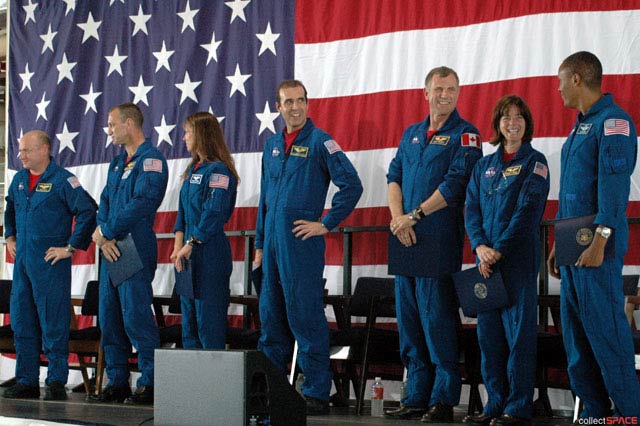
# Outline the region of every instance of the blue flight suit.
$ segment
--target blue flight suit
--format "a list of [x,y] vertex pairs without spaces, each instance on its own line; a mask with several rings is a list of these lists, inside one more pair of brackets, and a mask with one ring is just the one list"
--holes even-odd
[[[304,241],[293,234],[293,222],[297,220],[321,221],[328,230],[333,229],[351,213],[360,197],[363,189],[356,170],[335,141],[325,132],[315,127],[311,119],[307,120],[291,147],[291,153],[286,153],[283,133],[278,133],[267,140],[262,157],[262,174],[255,247],[263,250],[263,279],[260,297],[260,316],[263,330],[258,346],[283,373],[291,358],[294,339],[299,343],[298,363],[305,375],[303,395],[328,401],[331,387],[331,375],[329,363],[329,333],[323,303],[323,279],[325,243],[323,236],[315,236]],[[331,210],[321,219],[330,181],[340,189],[333,197]]]
[[131,234],[143,264],[143,269],[117,287],[112,287],[106,267],[107,259],[102,259],[100,275],[100,294],[99,317],[102,333],[102,339],[107,367],[106,371],[112,386],[118,387],[129,386],[128,360],[132,343],[138,353],[138,364],[142,373],[136,386],[153,386],[154,373],[153,360],[154,351],[159,345],[159,334],[151,308],[153,296],[152,282],[157,264],[157,243],[153,226],[156,212],[164,196],[168,178],[168,168],[164,156],[146,139],[127,163],[127,152],[119,155],[110,162],[106,184],[101,196],[98,214],[98,223],[104,238],[120,240]]
[[[615,256],[605,260],[599,268],[561,266],[561,313],[564,342],[568,358],[568,371],[573,391],[580,397],[585,405],[580,417],[604,417],[609,411],[609,396],[613,400],[619,413],[625,416],[640,416],[640,387],[634,366],[634,353],[631,332],[624,310],[622,270],[624,256],[627,250],[629,234],[626,213],[630,190],[630,177],[636,164],[637,134],[630,116],[614,103],[612,95],[607,93],[584,114],[579,113],[575,125],[562,148],[558,219],[596,214],[595,223],[611,228],[615,239]],[[626,134],[620,134],[626,122]]]
[[202,163],[195,171],[192,166],[181,188],[178,214],[174,231],[183,231],[185,241],[192,236],[199,240],[200,244],[194,244],[191,256],[192,280],[194,287],[194,299],[181,296],[182,324],[182,340],[184,348],[224,349],[227,326],[227,314],[230,296],[229,282],[232,270],[232,261],[231,248],[223,228],[234,210],[237,190],[237,180],[225,164],[220,162]]
[[51,247],[64,247],[68,245],[78,249],[86,250],[91,242],[91,235],[96,226],[96,203],[82,187],[75,176],[60,166],[51,158],[50,163],[38,180],[33,191],[29,190],[29,170],[23,169],[17,172],[9,188],[5,217],[5,237],[16,236],[16,256],[13,274],[13,284],[10,301],[11,321],[16,349],[16,377],[18,382],[30,386],[39,386],[40,353],[42,348],[49,363],[46,384],[54,382],[67,383],[68,373],[68,341],[70,321],[71,275],[71,258],[60,260],[54,265],[44,260],[47,250]]
[[[482,155],[481,144],[477,129],[454,110],[444,124],[430,140],[425,141],[431,118],[409,126],[404,132],[396,155],[390,164],[387,179],[388,183],[394,182],[400,185],[402,189],[404,211],[408,212],[417,207],[438,189],[447,203],[447,207],[431,214],[416,223],[414,229],[417,239],[429,238],[442,255],[437,262],[439,267],[432,277],[421,277],[395,276],[396,308],[400,338],[401,357],[408,373],[404,397],[401,402],[406,406],[425,408],[440,403],[452,406],[458,405],[461,388],[461,379],[458,366],[459,354],[456,329],[459,322],[458,301],[450,274],[459,271],[461,267],[464,238],[463,212],[465,192],[469,177],[476,162]],[[462,143],[463,134],[467,141],[470,136],[477,146]]]
[[495,418],[504,413],[517,417],[528,419],[532,417],[536,362],[537,320],[537,277],[540,263],[541,249],[539,229],[549,190],[549,176],[546,156],[531,147],[531,143],[523,143],[513,158],[507,163],[503,163],[503,145],[493,154],[483,158],[476,164],[467,189],[465,224],[473,251],[480,245],[490,246],[502,254],[502,258],[492,269],[501,273],[510,301],[510,307],[477,313],[477,332],[482,354],[482,375],[489,399],[483,413]]

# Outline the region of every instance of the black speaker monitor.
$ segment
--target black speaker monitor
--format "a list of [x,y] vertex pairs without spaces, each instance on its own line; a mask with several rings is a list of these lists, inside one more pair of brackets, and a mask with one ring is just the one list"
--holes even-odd
[[287,381],[285,376],[259,351],[228,351],[206,350],[158,349],[155,352],[155,382],[154,425],[186,426],[188,425],[237,426],[262,425],[265,418],[269,418],[272,426],[306,426],[306,402]]

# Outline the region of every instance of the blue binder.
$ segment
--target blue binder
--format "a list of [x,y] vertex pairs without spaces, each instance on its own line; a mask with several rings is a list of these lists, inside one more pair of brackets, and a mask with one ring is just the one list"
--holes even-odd
[[136,273],[143,269],[143,265],[131,234],[129,234],[123,239],[115,242],[120,254],[120,256],[116,262],[110,262],[105,258],[106,265],[108,273],[112,286],[116,287],[120,285],[126,280],[130,278]]
[[[555,221],[555,243],[556,265],[560,266],[569,265],[574,265],[578,258],[582,253],[591,243],[598,225],[594,224],[595,215],[584,216],[564,219],[559,219]],[[615,229],[609,238],[605,247],[605,258],[612,258],[615,254]]]
[[398,238],[389,232],[388,237],[388,275],[400,275],[414,277],[439,277],[439,269],[438,260],[440,256],[437,249],[437,244],[433,244],[433,238],[428,235],[418,235],[416,244],[406,247],[402,244]]
[[452,276],[460,304],[466,317],[477,317],[477,313],[489,310],[502,308],[509,305],[509,299],[500,272],[496,270],[492,273],[489,279],[485,279],[479,272],[477,267],[475,267],[453,274]]
[[190,260],[182,258],[182,271],[178,272],[174,267],[175,272],[176,286],[176,292],[178,295],[192,299],[194,298],[194,292],[192,276],[192,269]]

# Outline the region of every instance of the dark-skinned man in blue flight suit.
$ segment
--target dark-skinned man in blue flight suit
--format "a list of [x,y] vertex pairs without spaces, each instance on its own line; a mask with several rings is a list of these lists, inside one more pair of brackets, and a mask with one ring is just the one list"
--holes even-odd
[[[557,266],[555,262],[555,244],[548,259],[550,273],[561,280],[561,312],[564,343],[568,359],[568,371],[572,389],[584,404],[579,418],[603,418],[610,415],[610,397],[615,405],[615,413],[626,418],[640,418],[640,385],[635,371],[634,352],[631,330],[625,315],[622,272],[624,256],[627,250],[629,233],[626,212],[630,190],[630,177],[636,164],[637,146],[637,133],[629,115],[615,103],[611,94],[601,92],[602,66],[598,58],[590,52],[577,52],[566,58],[559,67],[559,91],[566,107],[579,110],[577,121],[562,148],[558,218],[580,217],[595,214],[596,231],[591,242],[578,259],[575,265]],[[606,244],[615,244],[615,256],[604,258]]]
[[[299,343],[298,362],[306,377],[302,390],[307,402],[307,415],[328,414],[328,403],[332,377],[329,364],[329,341],[328,328],[323,306],[324,234],[334,228],[352,212],[362,192],[362,185],[355,169],[336,141],[307,118],[307,93],[303,84],[295,80],[286,80],[278,86],[276,106],[286,123],[286,129],[268,139],[263,153],[261,189],[257,225],[255,264],[262,264],[264,273],[260,298],[260,315],[263,326],[259,347],[276,366],[284,372],[291,358],[294,339]],[[321,218],[330,181],[340,189],[333,197],[331,210]]]
[[421,418],[425,422],[449,422],[453,420],[453,407],[459,403],[461,380],[458,365],[457,325],[459,321],[458,302],[450,275],[461,268],[464,237],[463,210],[466,187],[473,167],[482,154],[480,137],[476,128],[470,123],[461,118],[456,109],[459,92],[459,78],[453,69],[439,66],[429,72],[425,80],[425,95],[431,111],[425,121],[411,125],[404,132],[396,155],[390,165],[387,177],[389,206],[392,217],[390,231],[407,247],[427,238],[433,251],[440,254],[431,276],[415,277],[395,275],[396,299],[401,356],[407,371],[407,384],[400,408],[387,410],[385,416],[401,419]]
[[[101,195],[98,213],[98,226],[93,234],[93,240],[100,247],[103,258],[100,274],[100,298],[99,315],[109,383],[101,393],[88,399],[97,402],[121,402],[146,405],[153,404],[154,350],[160,345],[158,328],[155,323],[151,307],[153,296],[152,282],[157,264],[157,242],[153,226],[156,212],[163,199],[168,181],[168,171],[165,158],[142,133],[143,115],[136,105],[128,103],[111,108],[108,118],[108,133],[112,137],[114,145],[124,145],[125,151],[110,162],[106,186]],[[125,238],[130,233],[144,267],[115,288],[112,284],[107,269],[107,262],[116,262],[120,254],[116,242]],[[128,365],[132,343],[138,353],[138,362],[141,372],[135,393],[131,396]]]
[[31,131],[24,135],[19,142],[19,154],[24,167],[15,176],[9,189],[5,214],[5,237],[8,251],[15,259],[11,297],[10,301],[11,321],[16,349],[16,384],[5,391],[4,398],[39,398],[39,372],[41,347],[49,362],[45,394],[45,400],[67,400],[65,386],[68,376],[68,341],[70,320],[71,276],[71,256],[75,249],[86,249],[91,241],[91,234],[96,225],[96,203],[82,187],[76,177],[55,163],[51,156],[51,143],[45,132]]

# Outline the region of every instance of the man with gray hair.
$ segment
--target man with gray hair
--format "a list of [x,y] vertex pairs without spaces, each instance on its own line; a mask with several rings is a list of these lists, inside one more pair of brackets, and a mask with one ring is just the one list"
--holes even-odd
[[71,276],[71,255],[77,249],[86,250],[91,242],[91,234],[96,225],[96,203],[82,187],[76,176],[56,164],[51,155],[51,141],[45,132],[35,130],[27,133],[19,140],[19,154],[23,167],[13,178],[6,198],[5,223],[5,236],[8,253],[14,257],[13,284],[10,301],[11,322],[16,350],[16,366],[15,375],[18,382],[4,392],[4,398],[39,398],[39,372],[41,347],[49,363],[44,400],[67,400],[65,386],[68,376],[68,341],[70,320]]
[[421,417],[423,422],[453,422],[453,407],[459,403],[461,384],[458,362],[457,326],[459,322],[458,303],[451,274],[460,270],[465,233],[463,215],[466,187],[475,164],[482,155],[481,140],[477,129],[470,123],[461,118],[456,109],[459,92],[459,80],[455,71],[443,66],[432,69],[426,76],[424,93],[429,105],[429,114],[424,121],[409,126],[404,132],[396,155],[389,166],[388,179],[388,198],[391,217],[390,230],[403,246],[417,250],[428,245],[430,253],[440,253],[433,268],[422,276],[414,276],[414,272],[395,276],[396,301],[401,357],[408,373],[404,396],[400,408],[385,411],[388,417],[406,419]]

